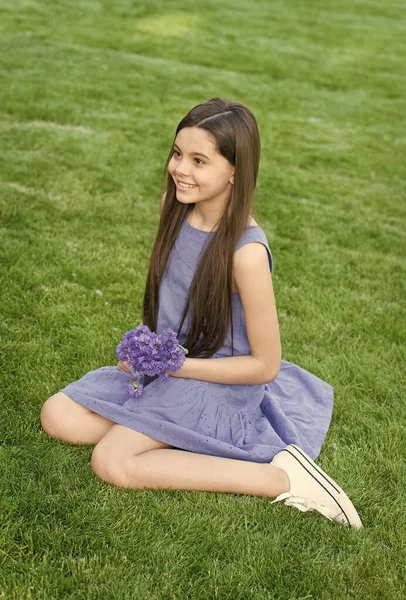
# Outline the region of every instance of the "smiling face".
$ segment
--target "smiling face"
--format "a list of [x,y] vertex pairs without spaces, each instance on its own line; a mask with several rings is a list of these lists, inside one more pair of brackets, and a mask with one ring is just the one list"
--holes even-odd
[[[168,165],[168,170],[176,185],[176,196],[179,201],[186,204],[198,203],[207,201],[211,204],[223,204],[231,191],[232,184],[234,180],[234,167],[218,152],[214,139],[208,131],[198,127],[185,127],[179,131],[174,143],[172,156]],[[192,188],[187,186],[182,187],[182,183],[191,184]]]

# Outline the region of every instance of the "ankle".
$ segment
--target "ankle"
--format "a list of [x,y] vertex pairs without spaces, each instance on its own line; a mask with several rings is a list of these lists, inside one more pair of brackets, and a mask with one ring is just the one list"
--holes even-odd
[[281,468],[274,465],[270,465],[273,471],[272,475],[274,479],[279,491],[277,495],[287,492],[289,492],[291,487],[291,483],[289,478],[286,472]]

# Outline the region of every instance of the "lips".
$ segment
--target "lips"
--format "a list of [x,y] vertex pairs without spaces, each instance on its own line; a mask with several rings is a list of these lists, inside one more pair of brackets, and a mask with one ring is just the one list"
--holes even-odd
[[192,189],[198,186],[195,184],[191,184],[179,181],[177,183],[177,186],[181,188],[182,189]]

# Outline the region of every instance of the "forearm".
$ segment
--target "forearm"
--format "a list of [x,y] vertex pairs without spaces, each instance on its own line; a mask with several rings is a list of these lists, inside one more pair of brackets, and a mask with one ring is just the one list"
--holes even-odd
[[186,358],[185,362],[180,371],[178,371],[179,377],[192,378],[209,382],[227,384],[254,385],[266,383],[272,379],[267,379],[265,366],[262,362],[250,355],[219,358]]

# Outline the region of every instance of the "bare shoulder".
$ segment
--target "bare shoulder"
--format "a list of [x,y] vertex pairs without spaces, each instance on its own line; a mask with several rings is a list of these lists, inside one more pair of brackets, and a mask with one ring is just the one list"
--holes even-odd
[[[238,293],[236,272],[238,268],[239,263],[242,259],[249,262],[256,263],[259,261],[265,262],[268,267],[268,258],[266,249],[262,243],[255,242],[244,245],[234,252],[233,257],[233,273],[232,292]],[[259,226],[257,222],[251,217],[249,224],[249,226]]]
[[254,241],[243,245],[233,254],[233,272],[235,280],[236,278],[236,271],[240,268],[242,270],[254,267],[259,263],[263,264],[268,269],[268,259],[267,250],[264,244],[258,241]]
[[[258,253],[258,244],[256,246],[252,244],[246,244],[248,245],[244,245],[236,251],[234,253],[234,259],[236,263],[241,255],[248,255]],[[251,217],[249,222],[248,227],[255,226],[259,226],[257,222]],[[260,253],[262,251],[260,250],[259,250]]]

